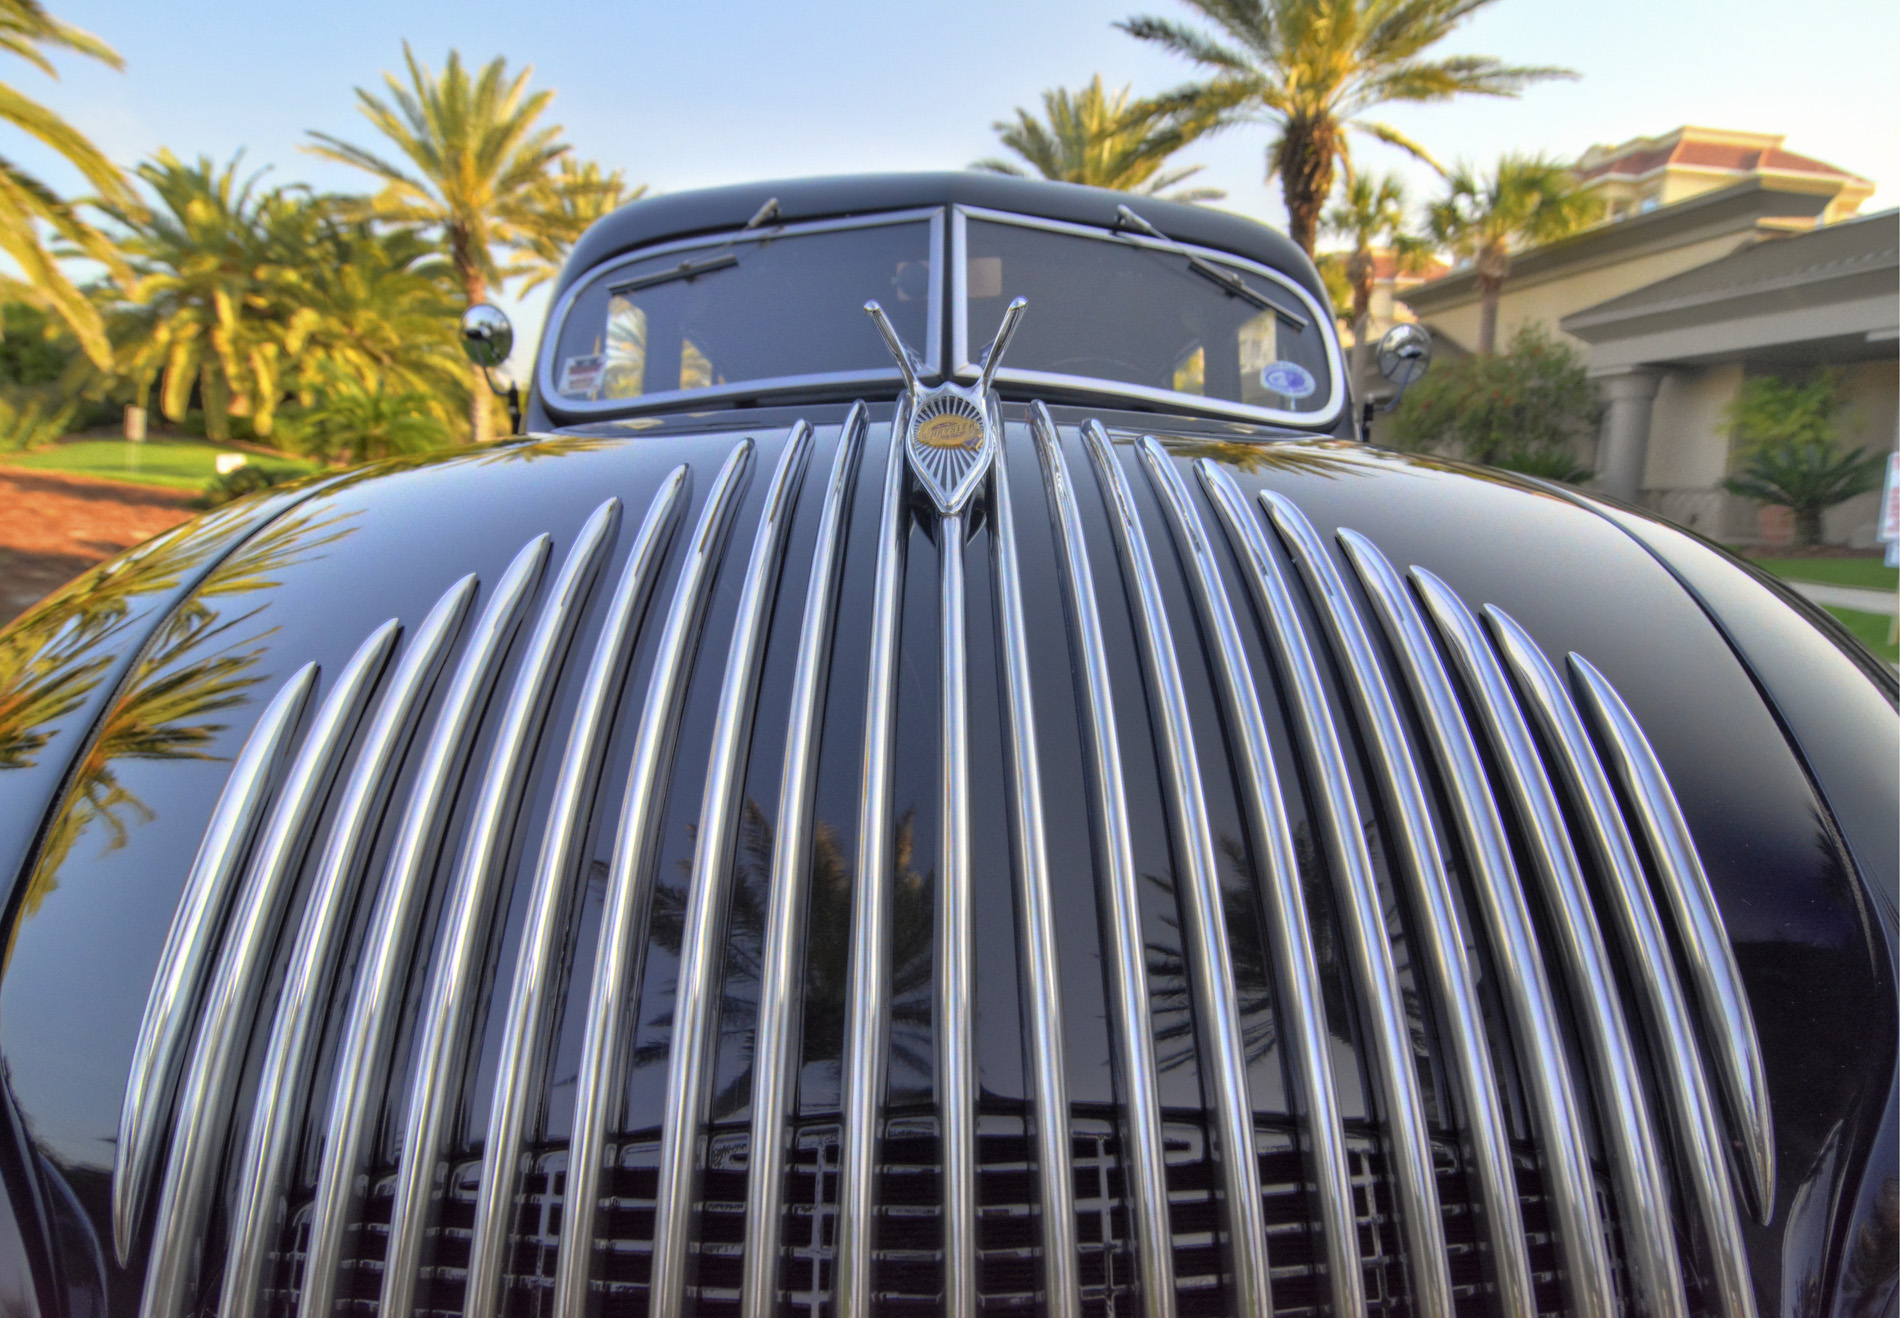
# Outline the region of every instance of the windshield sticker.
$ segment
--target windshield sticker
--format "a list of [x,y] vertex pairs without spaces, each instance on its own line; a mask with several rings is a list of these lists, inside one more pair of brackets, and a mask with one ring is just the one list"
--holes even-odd
[[604,358],[600,353],[567,357],[563,363],[559,381],[559,393],[568,397],[592,397],[599,386],[603,372]]
[[1316,391],[1317,383],[1313,374],[1299,364],[1287,361],[1275,361],[1263,368],[1260,377],[1263,388],[1286,397],[1296,399],[1308,397]]

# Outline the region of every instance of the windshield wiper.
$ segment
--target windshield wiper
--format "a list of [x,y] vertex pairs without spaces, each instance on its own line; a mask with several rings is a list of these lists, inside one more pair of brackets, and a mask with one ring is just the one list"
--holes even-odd
[[[729,243],[724,250],[702,258],[684,260],[672,267],[608,285],[610,294],[619,294],[683,280],[691,280],[701,275],[740,264]],[[746,233],[780,217],[780,205],[777,197],[771,197],[761,206],[738,232]]]
[[1305,330],[1310,323],[1306,318],[1282,306],[1254,288],[1237,274],[1203,258],[1138,215],[1125,205],[1118,205],[1116,228],[1132,227],[1163,244],[1186,260],[1191,270],[1219,286],[1225,291],[1263,309],[1272,311],[1298,329]]
[[708,257],[684,260],[672,267],[609,285],[609,293],[620,294],[682,280],[690,280],[704,274],[739,264],[737,256],[728,251]]

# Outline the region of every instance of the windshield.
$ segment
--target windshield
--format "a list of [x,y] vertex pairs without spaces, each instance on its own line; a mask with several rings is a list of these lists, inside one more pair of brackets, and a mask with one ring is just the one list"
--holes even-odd
[[[949,370],[970,379],[1011,298],[1025,297],[1030,307],[997,378],[1022,387],[1125,395],[1190,410],[1284,422],[1324,422],[1336,416],[1341,397],[1337,355],[1323,308],[1282,275],[1240,258],[1179,244],[1157,232],[1141,236],[998,213],[952,208],[732,233],[633,254],[579,282],[557,312],[558,337],[542,360],[541,388],[552,403],[582,410],[745,397],[794,389],[886,393],[899,376],[863,304],[878,300],[931,379]],[[953,227],[957,303],[944,309],[941,240],[946,214]],[[946,328],[950,352],[938,350]]]
[[626,261],[592,278],[571,296],[547,381],[555,397],[571,401],[631,400],[797,377],[876,380],[897,375],[863,303],[874,298],[883,304],[907,342],[922,352],[935,322],[932,224],[924,219],[799,233],[751,235]]
[[1233,287],[1197,268],[1185,248],[971,217],[963,233],[966,322],[959,344],[964,362],[993,336],[1011,298],[1026,297],[1030,306],[999,375],[1004,380],[1061,382],[1081,377],[1130,385],[1143,393],[1185,395],[1248,407],[1303,414],[1330,412],[1336,403],[1323,316],[1285,284],[1248,267],[1225,261],[1218,269],[1245,282]]

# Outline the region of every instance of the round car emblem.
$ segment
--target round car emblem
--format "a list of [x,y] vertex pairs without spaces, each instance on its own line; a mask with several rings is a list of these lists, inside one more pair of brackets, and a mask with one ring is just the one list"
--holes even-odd
[[917,428],[915,435],[917,441],[929,447],[941,449],[965,448],[975,445],[981,437],[981,424],[976,418],[954,412],[945,412],[925,420]]

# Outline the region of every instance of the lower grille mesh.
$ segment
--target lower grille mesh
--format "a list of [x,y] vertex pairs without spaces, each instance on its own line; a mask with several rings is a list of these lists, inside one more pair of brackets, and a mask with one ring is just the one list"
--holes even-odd
[[[898,1114],[888,1120],[878,1176],[879,1216],[874,1274],[879,1313],[924,1315],[940,1313],[940,1191],[933,1118]],[[1022,1112],[985,1111],[980,1121],[980,1276],[987,1312],[1038,1312],[1040,1235],[1030,1144]],[[1112,1114],[1077,1111],[1070,1122],[1084,1314],[1097,1318],[1138,1313],[1122,1177]],[[841,1126],[825,1121],[800,1124],[794,1133],[784,1212],[781,1313],[831,1318]],[[1310,1214],[1310,1194],[1291,1123],[1258,1123],[1256,1133],[1277,1318],[1319,1318],[1329,1312]],[[1172,1118],[1164,1124],[1180,1313],[1214,1317],[1228,1312],[1219,1272],[1217,1182],[1203,1123]],[[659,1145],[657,1138],[618,1145],[597,1239],[596,1293],[608,1315],[647,1314]],[[710,1318],[738,1313],[748,1135],[743,1126],[712,1130],[696,1235],[695,1312]],[[504,1312],[507,1318],[551,1318],[567,1158],[564,1146],[536,1148],[510,1233]],[[1347,1138],[1369,1316],[1411,1316],[1393,1199],[1373,1130],[1354,1124]],[[461,1313],[480,1162],[459,1162],[439,1224],[430,1229],[418,1318],[454,1318]],[[1489,1313],[1478,1233],[1455,1147],[1443,1140],[1433,1144],[1457,1313],[1472,1318]],[[353,1256],[346,1261],[338,1314],[374,1315],[379,1293],[396,1169],[378,1168]],[[1540,1315],[1564,1313],[1556,1249],[1533,1151],[1525,1146],[1515,1156]],[[266,1313],[293,1318],[309,1234],[311,1204],[306,1199],[286,1224]],[[1620,1255],[1613,1264],[1620,1307],[1629,1301]]]

